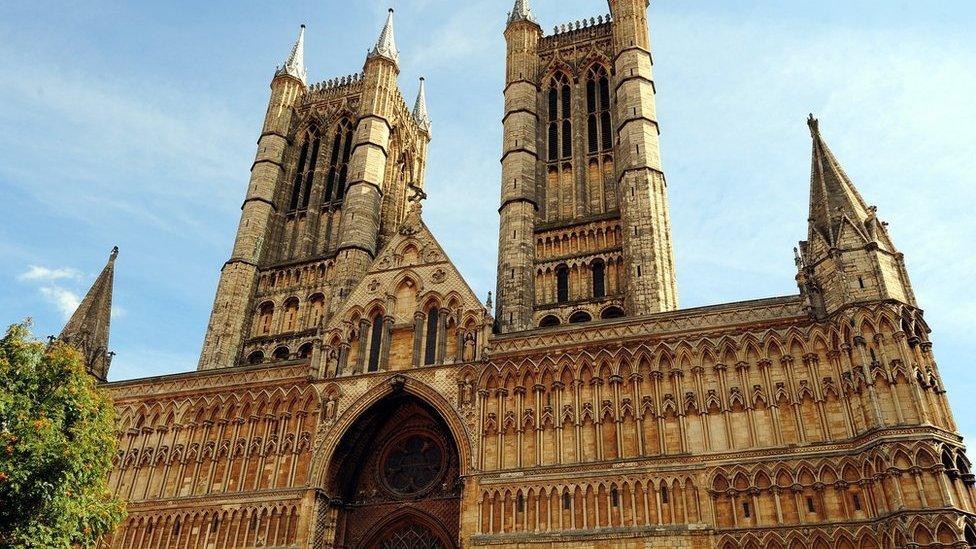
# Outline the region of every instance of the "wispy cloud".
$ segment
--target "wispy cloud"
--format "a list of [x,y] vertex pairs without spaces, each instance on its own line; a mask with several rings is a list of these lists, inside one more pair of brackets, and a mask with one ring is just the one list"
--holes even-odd
[[68,319],[73,314],[80,304],[81,298],[74,292],[56,285],[42,286],[39,290],[44,299],[55,306],[61,314],[63,318]]
[[37,290],[44,301],[55,307],[64,320],[70,317],[80,304],[81,300],[78,293],[65,287],[63,283],[70,281],[79,282],[83,276],[80,271],[71,267],[59,267],[53,268],[35,265],[30,265],[27,270],[16,277],[18,281],[29,284],[38,285]]
[[51,268],[40,266],[30,265],[27,270],[16,278],[20,281],[52,281],[66,279],[76,279],[80,277],[80,273],[75,269],[66,267],[58,268]]
[[[56,134],[58,140],[37,139],[29,152],[9,159],[0,167],[0,180],[44,204],[45,210],[93,224],[123,221],[177,234],[189,231],[213,243],[221,238],[207,219],[187,214],[185,206],[190,201],[215,210],[232,210],[242,194],[241,167],[247,165],[251,144],[242,136],[253,137],[242,120],[211,96],[167,82],[98,77],[57,61],[36,62],[29,53],[18,54],[0,45],[0,62],[12,70],[0,73],[0,101],[10,106],[3,121],[11,125],[24,126],[22,113],[32,113],[40,122],[28,126],[19,139],[35,134]],[[0,135],[0,146],[6,149],[14,148],[14,137]],[[166,185],[153,177],[166,173]],[[57,156],[63,162],[49,162]],[[22,78],[9,77],[14,72]]]

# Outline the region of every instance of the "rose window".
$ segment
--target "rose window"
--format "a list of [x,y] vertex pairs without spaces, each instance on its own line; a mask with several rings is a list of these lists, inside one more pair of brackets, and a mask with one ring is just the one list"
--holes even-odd
[[382,469],[382,476],[388,488],[397,493],[405,495],[412,495],[420,493],[432,487],[445,471],[445,455],[440,445],[430,436],[423,434],[411,434],[395,440],[387,450]]

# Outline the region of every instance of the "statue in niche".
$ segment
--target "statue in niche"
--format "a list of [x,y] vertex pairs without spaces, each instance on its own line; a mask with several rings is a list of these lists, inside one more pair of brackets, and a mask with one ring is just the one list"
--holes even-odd
[[464,337],[462,359],[466,362],[475,360],[476,348],[476,334],[468,332]]

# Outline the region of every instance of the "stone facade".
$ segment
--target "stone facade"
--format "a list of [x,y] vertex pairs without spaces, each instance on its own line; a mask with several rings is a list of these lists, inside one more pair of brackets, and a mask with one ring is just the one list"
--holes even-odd
[[129,501],[129,518],[103,545],[115,548],[531,547],[712,548],[962,548],[976,546],[976,482],[949,407],[923,316],[914,299],[902,256],[826,145],[813,118],[810,231],[797,250],[798,295],[681,310],[677,302],[665,183],[660,163],[645,2],[610,0],[612,14],[543,35],[524,0],[509,15],[496,314],[473,293],[422,220],[424,161],[431,130],[422,91],[411,113],[397,87],[398,60],[390,17],[361,74],[324,84],[306,85],[301,38],[276,76],[232,256],[223,269],[198,372],[106,384],[118,407],[120,445],[109,487]]

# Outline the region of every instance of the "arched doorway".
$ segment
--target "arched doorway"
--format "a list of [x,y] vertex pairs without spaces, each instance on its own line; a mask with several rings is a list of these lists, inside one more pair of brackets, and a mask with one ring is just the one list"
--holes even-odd
[[334,547],[353,549],[365,548],[398,549],[455,549],[458,540],[461,494],[460,465],[457,445],[448,426],[435,409],[420,398],[404,391],[398,391],[383,398],[361,414],[345,433],[336,447],[328,471],[327,490],[336,511]]
[[446,549],[455,547],[455,543],[451,539],[449,534],[443,530],[436,520],[415,511],[408,511],[396,514],[391,519],[382,522],[374,527],[372,532],[360,546],[364,548],[393,549]]

